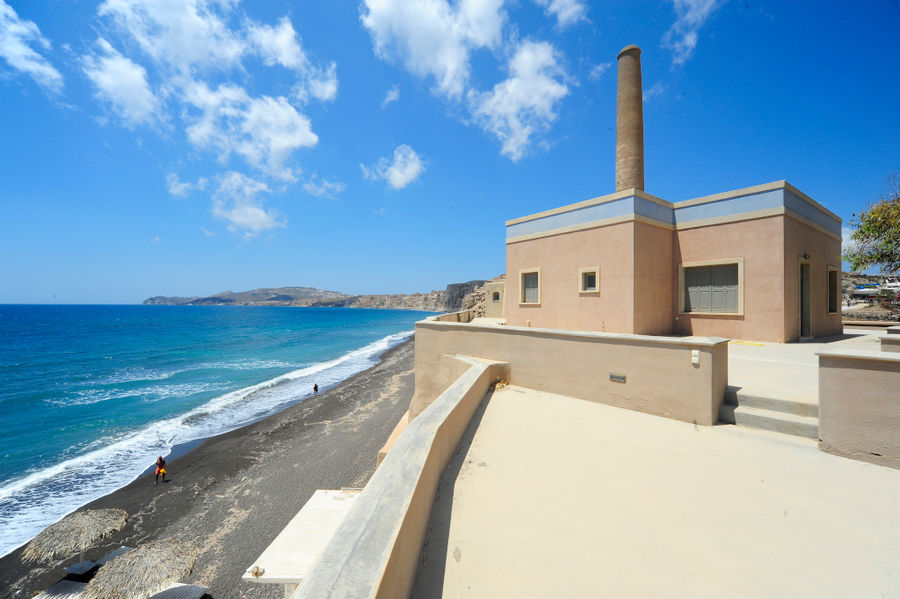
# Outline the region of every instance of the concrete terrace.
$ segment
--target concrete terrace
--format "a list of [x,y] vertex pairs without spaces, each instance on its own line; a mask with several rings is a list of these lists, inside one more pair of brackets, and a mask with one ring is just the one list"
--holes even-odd
[[862,349],[878,351],[880,337],[886,333],[882,330],[855,328],[845,328],[843,335],[815,340],[808,342],[787,344],[733,340],[729,343],[728,358],[728,374],[729,386],[739,389],[746,394],[814,404],[818,404],[818,359],[816,352],[833,347]]
[[704,427],[511,385],[488,394],[475,415],[440,482],[414,588],[414,597],[684,596],[697,597],[894,597],[900,588],[900,538],[894,525],[900,504],[900,471],[837,457],[819,451],[814,441],[732,426]]

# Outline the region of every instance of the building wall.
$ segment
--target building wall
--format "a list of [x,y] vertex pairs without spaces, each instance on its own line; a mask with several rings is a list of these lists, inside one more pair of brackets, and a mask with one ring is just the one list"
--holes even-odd
[[842,333],[842,317],[839,309],[837,313],[828,314],[828,265],[838,269],[838,290],[841,288],[840,274],[841,268],[841,241],[794,219],[786,217],[783,221],[783,231],[785,250],[784,275],[784,325],[786,341],[797,341],[800,336],[800,258],[805,255],[809,256],[811,282],[810,287],[810,315],[811,337],[822,337]]
[[[485,316],[491,318],[503,318],[503,308],[505,301],[505,282],[489,282],[485,284]],[[495,293],[499,295],[499,301],[494,303],[493,298]]]
[[677,281],[677,269],[673,263],[674,234],[672,230],[637,221],[634,224],[634,333],[650,335],[666,335],[674,332],[674,285]]
[[[416,394],[410,405],[410,415],[414,418],[425,410],[463,371],[452,356],[464,355],[509,363],[511,384],[704,425],[715,425],[727,383],[728,340],[717,338],[681,338],[468,324],[427,319],[416,323],[415,344]],[[613,375],[621,375],[621,379],[613,381]]]
[[[714,335],[731,338],[784,342],[788,340],[782,315],[785,309],[785,293],[783,236],[784,232],[783,215],[686,229],[677,232],[674,252],[675,272],[680,264],[737,258],[743,258],[743,314],[726,315],[676,313],[675,328],[680,334],[705,336]],[[677,308],[680,293],[677,276],[673,288],[674,304]]]
[[[841,332],[841,313],[828,314],[828,265],[840,269],[841,219],[785,181],[775,182],[698,198],[674,204],[636,190],[629,190],[507,221],[507,285],[505,316],[510,325],[657,335],[678,334],[785,342],[798,340],[800,329],[800,256],[809,255],[811,281],[810,335],[820,337]],[[742,283],[737,314],[682,313],[681,265],[733,260],[740,261]],[[520,304],[520,271],[531,268],[541,269],[540,304]],[[600,293],[579,293],[579,268],[599,267]]]
[[[529,319],[534,327],[630,333],[634,332],[633,310],[634,302],[634,222],[625,222],[607,226],[509,243],[507,247],[507,264],[505,312],[507,323],[513,326],[528,326]],[[520,270],[532,267],[541,267],[541,305],[520,304]],[[599,266],[599,293],[579,293],[579,268]]]

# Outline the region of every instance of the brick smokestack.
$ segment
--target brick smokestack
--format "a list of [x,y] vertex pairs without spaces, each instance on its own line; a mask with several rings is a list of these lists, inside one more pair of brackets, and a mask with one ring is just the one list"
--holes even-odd
[[615,183],[616,191],[633,188],[644,191],[644,163],[641,66],[640,59],[641,49],[635,45],[629,45],[621,50],[618,57],[617,109],[616,130],[616,162]]

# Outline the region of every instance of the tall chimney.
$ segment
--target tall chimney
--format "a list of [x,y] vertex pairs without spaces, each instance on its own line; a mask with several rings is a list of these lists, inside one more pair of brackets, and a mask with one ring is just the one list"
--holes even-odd
[[633,188],[644,191],[643,117],[642,112],[642,83],[640,58],[641,50],[637,45],[629,45],[621,50],[618,57],[617,109],[616,132],[616,164],[615,181],[616,191]]

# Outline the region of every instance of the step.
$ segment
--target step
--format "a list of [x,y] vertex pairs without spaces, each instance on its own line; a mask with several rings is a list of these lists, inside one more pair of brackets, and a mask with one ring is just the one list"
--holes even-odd
[[741,405],[722,404],[719,411],[719,422],[778,432],[813,439],[818,439],[818,419],[811,417]]
[[739,406],[784,413],[813,418],[818,418],[818,404],[807,401],[794,400],[783,398],[762,396],[744,392],[739,387],[727,386],[724,398],[724,403],[734,406]]

